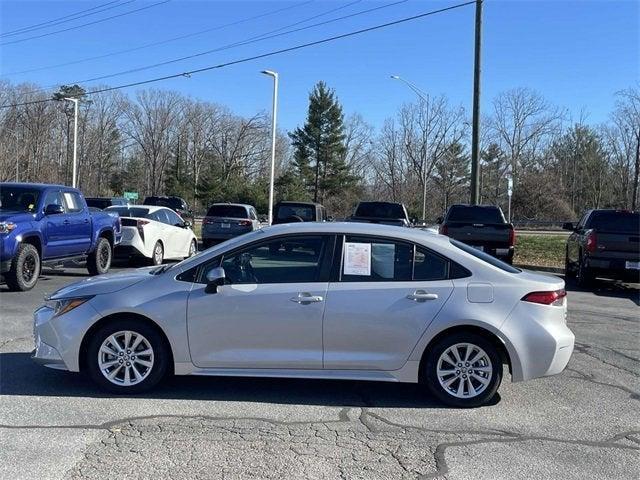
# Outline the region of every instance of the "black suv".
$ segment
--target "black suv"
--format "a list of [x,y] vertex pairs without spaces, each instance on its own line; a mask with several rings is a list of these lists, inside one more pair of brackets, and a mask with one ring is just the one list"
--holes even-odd
[[326,208],[319,203],[306,202],[282,201],[277,203],[274,207],[272,224],[293,223],[302,222],[327,221]]
[[567,241],[566,248],[565,275],[569,277],[575,277],[580,286],[585,286],[597,276],[638,282],[640,278],[640,212],[600,209],[587,211],[575,227],[572,223],[564,223],[563,228],[572,232]]
[[187,202],[180,197],[172,196],[149,196],[144,199],[143,205],[157,206],[161,206],[169,208],[173,210],[181,216],[185,220],[189,220],[193,226],[194,222],[194,215]]

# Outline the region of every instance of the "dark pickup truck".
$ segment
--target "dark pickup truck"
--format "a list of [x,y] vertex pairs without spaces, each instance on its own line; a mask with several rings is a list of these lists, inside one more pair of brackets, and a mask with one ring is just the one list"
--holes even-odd
[[352,216],[346,220],[353,222],[373,223],[407,227],[411,225],[405,206],[399,203],[383,202],[360,202],[357,206]]
[[119,217],[101,212],[91,213],[80,191],[75,189],[59,185],[14,183],[0,183],[0,272],[11,290],[28,290],[36,286],[42,263],[55,264],[68,260],[86,260],[89,273],[93,275],[105,273],[109,270],[114,246],[121,240],[121,225]]
[[501,209],[497,206],[469,205],[458,204],[450,206],[444,218],[438,218],[439,228],[439,233],[453,238],[487,253],[508,263],[512,264],[514,253],[515,235],[514,226],[506,221]]
[[579,285],[586,286],[597,276],[638,282],[640,278],[640,212],[598,209],[586,212],[576,226],[571,223],[564,223],[563,228],[572,232],[567,240],[565,269],[567,277],[575,277]]
[[281,201],[274,206],[272,224],[292,223],[303,222],[320,222],[328,220],[325,207],[320,204],[311,202]]

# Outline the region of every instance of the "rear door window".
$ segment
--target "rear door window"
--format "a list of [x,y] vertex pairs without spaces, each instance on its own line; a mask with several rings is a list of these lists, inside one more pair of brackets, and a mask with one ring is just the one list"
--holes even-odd
[[353,236],[346,236],[343,248],[342,269],[341,275],[342,281],[349,282],[402,281],[408,281],[412,280],[413,248],[412,244],[392,240]]
[[67,213],[76,213],[83,210],[84,206],[81,198],[79,194],[75,192],[63,192],[63,195],[67,209]]

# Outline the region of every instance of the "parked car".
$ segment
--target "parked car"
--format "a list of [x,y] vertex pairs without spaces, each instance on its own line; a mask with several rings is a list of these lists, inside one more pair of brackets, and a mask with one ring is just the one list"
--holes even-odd
[[458,204],[450,206],[444,218],[438,217],[439,233],[458,240],[505,261],[510,264],[513,262],[515,241],[515,230],[512,224],[507,222],[502,211],[499,207],[490,205],[471,205]]
[[400,203],[382,202],[360,202],[357,206],[353,214],[348,221],[359,222],[376,223],[389,225],[402,226],[407,227],[412,225],[406,209],[404,205]]
[[116,206],[129,205],[129,200],[123,197],[85,197],[85,200],[88,206],[88,207],[103,210],[110,206]]
[[208,248],[215,244],[242,234],[250,232],[259,228],[258,214],[253,206],[244,204],[217,203],[210,206],[202,222],[202,240],[204,248]]
[[[574,336],[566,324],[567,307],[563,279],[520,270],[453,239],[415,229],[360,223],[302,222],[265,228],[231,239],[178,264],[134,271],[73,284],[54,292],[46,306],[35,311],[35,361],[54,368],[86,372],[101,388],[124,394],[143,391],[156,385],[166,374],[317,378],[424,383],[442,402],[459,407],[481,406],[492,400],[503,378],[503,364],[509,365],[513,382],[561,373],[573,352]],[[293,250],[271,253],[271,244],[295,243]]]
[[617,210],[598,209],[586,212],[576,226],[571,223],[564,223],[563,228],[572,232],[567,240],[565,268],[566,276],[575,277],[579,285],[586,286],[597,276],[614,279],[640,281],[640,212],[636,212]]
[[90,212],[80,190],[58,185],[18,183],[0,183],[0,272],[11,290],[23,291],[30,290],[36,285],[43,263],[54,264],[69,260],[84,260],[90,275],[105,274],[110,268],[113,248],[121,239],[120,220],[107,214]]
[[310,222],[327,221],[327,216],[325,207],[320,204],[311,202],[281,201],[274,206],[272,224],[292,223],[303,222]]
[[143,205],[168,207],[178,214],[182,218],[189,221],[193,225],[195,217],[192,210],[186,201],[180,197],[172,196],[149,196],[144,199]]
[[191,223],[184,220],[172,210],[166,207],[144,206],[107,207],[106,212],[115,212],[121,217],[122,227],[122,241],[115,251],[117,257],[133,257],[144,258],[152,265],[160,265],[166,259],[179,260],[195,255],[197,251],[197,239],[191,228]]

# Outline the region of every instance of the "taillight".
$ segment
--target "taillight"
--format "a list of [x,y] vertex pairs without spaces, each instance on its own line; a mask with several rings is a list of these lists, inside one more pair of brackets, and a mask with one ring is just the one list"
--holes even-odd
[[136,226],[140,236],[143,241],[144,241],[144,228],[143,230],[144,225],[148,224],[150,222],[147,220],[138,219],[136,223]]
[[238,223],[238,225],[243,226],[248,226],[252,224],[253,223],[249,220],[240,220]]
[[596,251],[597,241],[596,232],[593,230],[591,230],[587,233],[586,238],[586,251],[592,253]]
[[447,235],[448,233],[448,227],[446,225],[442,225],[442,223],[439,227],[439,233],[443,235]]
[[516,239],[515,233],[515,229],[513,228],[512,227],[509,231],[509,246],[514,246],[515,244],[515,237]]
[[568,295],[564,289],[554,291],[547,291],[533,292],[526,295],[522,298],[522,301],[526,301],[532,303],[536,303],[545,305],[549,305],[560,306],[563,304],[563,299]]

